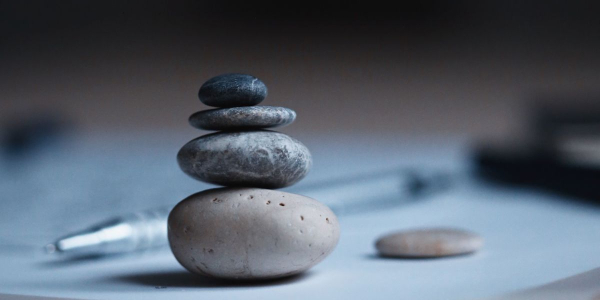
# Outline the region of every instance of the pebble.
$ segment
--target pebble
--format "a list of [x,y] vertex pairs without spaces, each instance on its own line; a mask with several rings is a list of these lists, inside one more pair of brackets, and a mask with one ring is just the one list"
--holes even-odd
[[201,111],[194,114],[189,118],[189,123],[194,127],[205,130],[226,130],[270,128],[284,126],[291,124],[296,119],[296,114],[294,110],[288,108],[271,106],[253,106],[249,107],[239,107],[215,109]]
[[465,230],[450,228],[423,228],[396,232],[384,236],[378,239],[376,243],[376,247],[380,255],[392,257],[440,257],[458,255],[471,253],[480,249],[483,245],[483,239],[477,234]]
[[171,212],[168,219],[168,236],[171,250],[181,265],[191,272],[207,276],[229,279],[267,279],[283,277],[303,272],[320,262],[333,251],[339,239],[340,228],[336,217],[328,207],[313,199],[300,195],[271,190],[255,188],[218,188],[204,191],[190,196],[178,204]]
[[254,76],[243,74],[224,74],[212,78],[205,82],[201,87],[199,91],[199,100],[206,105],[216,107],[226,107],[249,106],[257,105],[264,100],[267,95],[267,87],[263,82]]
[[180,168],[187,174],[201,181],[226,186],[248,186],[264,188],[280,188],[294,184],[306,176],[312,165],[312,158],[308,149],[299,141],[282,133],[263,130],[255,131],[227,132],[219,132],[202,136],[191,141],[182,147],[177,156]]

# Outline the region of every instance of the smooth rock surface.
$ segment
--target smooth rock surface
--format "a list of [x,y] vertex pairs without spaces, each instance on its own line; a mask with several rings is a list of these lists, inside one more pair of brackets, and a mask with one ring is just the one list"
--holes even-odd
[[282,133],[260,130],[258,131],[226,132],[219,132],[202,136],[191,141],[182,147],[177,156],[180,168],[187,174],[199,180],[215,184],[229,186],[248,186],[266,188],[279,188],[291,185],[305,177],[312,165],[312,158],[308,149],[299,141]]
[[268,93],[266,85],[260,80],[253,76],[245,74],[224,74],[212,78],[205,82],[201,87],[199,91],[199,98],[201,102],[209,106],[218,107],[226,107],[249,106],[256,105],[263,101]]
[[401,231],[386,235],[378,239],[376,243],[376,247],[380,255],[384,256],[399,257],[438,257],[458,255],[471,253],[480,249],[483,245],[483,240],[479,235],[465,230],[450,228],[424,228],[422,229],[417,229]]
[[194,127],[206,130],[225,130],[248,129],[255,129],[279,127],[291,124],[296,119],[296,113],[291,109],[283,107],[267,106],[251,106],[247,107],[237,107],[206,110],[195,113],[189,118],[189,123]]
[[300,195],[271,190],[252,188],[218,188],[204,191],[193,195],[180,202],[171,212],[168,221],[168,236],[172,252],[181,265],[191,272],[203,275],[231,279],[265,279],[283,277],[303,272],[321,261],[334,250],[340,236],[340,228],[336,217],[328,207],[313,199]]

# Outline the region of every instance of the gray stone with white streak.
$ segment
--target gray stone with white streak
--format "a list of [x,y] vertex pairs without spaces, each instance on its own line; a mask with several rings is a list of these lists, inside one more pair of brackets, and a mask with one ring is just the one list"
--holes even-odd
[[260,80],[253,76],[245,74],[224,74],[212,78],[205,82],[201,87],[198,94],[201,102],[209,106],[218,107],[227,107],[250,106],[256,105],[263,101],[268,93],[266,85]]
[[270,128],[284,126],[291,124],[296,119],[296,114],[294,110],[285,107],[265,106],[249,106],[247,107],[240,107],[213,109],[196,112],[189,119],[189,123],[195,128],[207,130],[226,130]]
[[240,186],[266,188],[280,188],[292,185],[305,177],[312,165],[312,158],[310,152],[301,142],[283,133],[268,131],[244,131],[240,132],[219,132],[202,136],[191,141],[182,147],[177,156],[179,166],[185,173],[198,180],[210,183],[227,186]]

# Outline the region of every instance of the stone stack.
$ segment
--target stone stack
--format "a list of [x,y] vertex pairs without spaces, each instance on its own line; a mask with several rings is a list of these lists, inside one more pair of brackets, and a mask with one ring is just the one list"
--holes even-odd
[[198,129],[219,131],[192,140],[182,147],[177,156],[179,165],[185,173],[198,180],[227,187],[208,190],[195,194],[185,199],[174,208],[169,217],[169,239],[172,250],[179,262],[191,272],[210,276],[233,279],[259,279],[283,277],[299,273],[315,265],[332,252],[339,238],[339,225],[336,217],[328,207],[313,199],[299,195],[272,190],[292,185],[305,177],[313,164],[309,150],[299,141],[287,135],[265,129],[289,125],[296,119],[296,113],[289,108],[269,106],[257,106],[267,95],[267,89],[264,83],[253,76],[242,74],[226,74],[209,79],[200,89],[199,98],[204,104],[218,108],[197,112],[190,117],[189,123]]

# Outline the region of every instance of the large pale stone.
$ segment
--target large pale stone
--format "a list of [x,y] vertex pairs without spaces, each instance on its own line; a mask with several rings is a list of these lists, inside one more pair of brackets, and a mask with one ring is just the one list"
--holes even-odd
[[171,249],[177,260],[190,272],[208,276],[232,279],[263,279],[283,277],[303,272],[321,261],[334,250],[339,238],[340,228],[336,217],[328,207],[313,199],[300,195],[271,190],[252,188],[222,188],[204,191],[188,197],[177,205],[170,214],[168,222],[168,233]]

